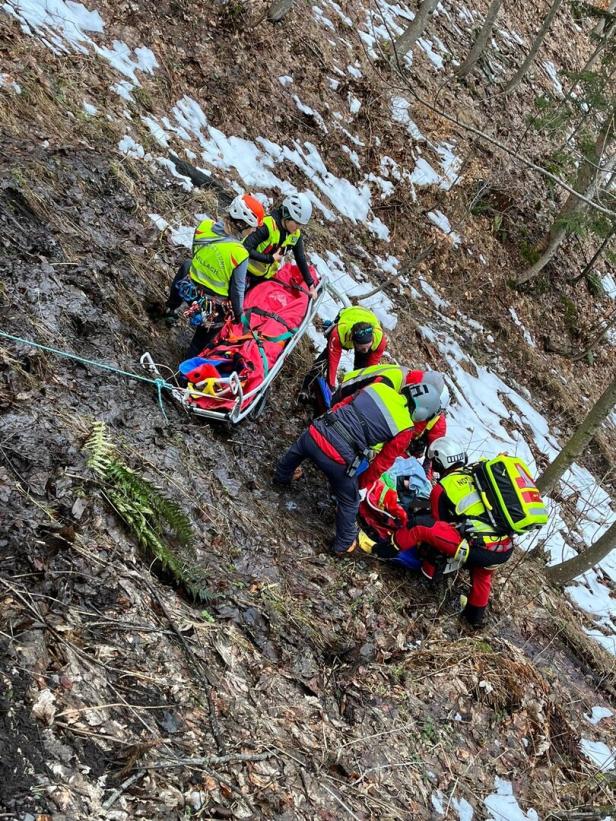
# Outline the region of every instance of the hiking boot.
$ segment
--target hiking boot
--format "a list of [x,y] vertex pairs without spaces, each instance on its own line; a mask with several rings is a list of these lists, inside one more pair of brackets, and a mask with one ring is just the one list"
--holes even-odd
[[357,540],[354,540],[350,546],[338,548],[331,546],[331,551],[335,556],[340,557],[344,555],[353,553],[358,546]]
[[461,614],[461,620],[464,627],[469,630],[478,630],[486,626],[487,621],[486,612],[486,607],[480,607],[466,603],[465,607]]

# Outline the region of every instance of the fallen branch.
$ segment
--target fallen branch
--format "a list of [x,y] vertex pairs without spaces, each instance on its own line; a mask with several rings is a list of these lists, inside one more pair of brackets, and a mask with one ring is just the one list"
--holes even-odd
[[152,585],[144,578],[135,572],[134,574],[145,584],[153,598],[159,606],[167,619],[172,630],[178,639],[191,665],[191,670],[195,670],[200,673],[199,679],[205,691],[210,721],[210,727],[218,749],[222,753],[226,752],[221,730],[218,720],[217,711],[212,696],[212,688],[202,661],[190,647],[176,625],[165,604]]
[[155,769],[163,769],[177,767],[193,766],[198,767],[208,767],[214,765],[245,762],[255,762],[262,761],[276,756],[275,752],[265,752],[267,753],[249,754],[230,754],[222,756],[211,756],[170,759],[143,765],[146,770]]
[[434,248],[436,243],[432,242],[422,250],[419,254],[408,266],[392,275],[383,283],[367,293],[351,297],[351,303],[355,305],[359,301],[369,298],[384,290],[389,285],[395,282],[400,276],[410,274],[417,266],[422,261],[427,257]]
[[107,812],[124,792],[134,783],[142,778],[146,774],[146,770],[141,769],[128,778],[116,789],[113,792],[101,805],[103,810]]

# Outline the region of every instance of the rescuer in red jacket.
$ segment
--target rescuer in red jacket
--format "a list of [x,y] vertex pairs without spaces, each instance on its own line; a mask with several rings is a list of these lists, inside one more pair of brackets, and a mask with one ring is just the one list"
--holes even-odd
[[[399,393],[386,384],[370,385],[339,404],[326,414],[316,419],[280,459],[275,469],[274,484],[289,485],[295,471],[304,459],[308,458],[326,474],[337,501],[336,520],[336,535],[333,545],[334,554],[350,552],[355,548],[358,529],[356,519],[362,492],[381,476],[399,456],[405,453],[415,434],[415,423],[431,418],[440,411],[440,396],[444,382],[440,374],[431,371],[428,378],[419,384],[407,386]],[[373,459],[374,447],[383,444],[381,451]]]
[[505,562],[512,556],[513,544],[510,536],[496,534],[486,514],[486,509],[477,491],[470,472],[464,470],[468,456],[454,441],[447,437],[433,443],[428,450],[428,456],[440,477],[430,496],[430,515],[417,515],[404,527],[396,531],[393,538],[394,545],[402,551],[421,546],[432,548],[437,553],[425,558],[421,571],[429,578],[434,578],[438,569],[438,555],[459,559],[469,569],[471,577],[471,592],[462,614],[472,626],[483,625],[491,589],[492,577],[496,566]]
[[[359,369],[346,373],[339,387],[332,397],[332,405],[353,394],[358,390],[370,384],[385,383],[400,392],[405,385],[418,384],[424,380],[427,374],[432,372],[419,369],[411,369],[395,364],[379,364]],[[447,427],[444,409],[448,406],[450,399],[449,389],[443,384],[440,407],[442,411],[431,419],[415,423],[415,434],[408,454],[419,458],[432,443],[438,439],[446,436]]]

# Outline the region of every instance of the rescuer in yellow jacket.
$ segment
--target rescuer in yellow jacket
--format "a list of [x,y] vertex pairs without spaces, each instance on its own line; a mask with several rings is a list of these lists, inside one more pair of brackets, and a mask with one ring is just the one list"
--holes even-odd
[[312,298],[316,298],[317,292],[308,264],[305,253],[303,239],[300,228],[308,224],[312,214],[312,205],[306,194],[297,192],[284,197],[280,207],[264,218],[262,225],[245,238],[244,245],[249,254],[248,271],[252,285],[264,279],[272,278],[280,266],[284,254],[290,249]]
[[239,320],[242,314],[249,254],[242,243],[242,237],[246,232],[258,227],[263,220],[264,210],[262,203],[252,196],[245,194],[233,198],[227,213],[221,220],[204,219],[198,226],[193,237],[192,259],[183,262],[171,285],[165,313],[168,324],[176,324],[178,310],[183,302],[190,303],[204,296],[211,297],[217,305],[212,315],[212,321],[197,328],[186,358],[197,356],[222,323],[229,303],[235,318]]

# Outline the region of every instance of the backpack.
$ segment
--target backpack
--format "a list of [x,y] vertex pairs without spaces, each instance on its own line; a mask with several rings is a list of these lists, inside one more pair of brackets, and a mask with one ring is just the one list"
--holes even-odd
[[503,454],[490,460],[483,460],[470,467],[474,482],[479,492],[489,518],[497,531],[509,534],[524,534],[541,527],[547,523],[548,517],[547,509],[526,464],[520,458]]

